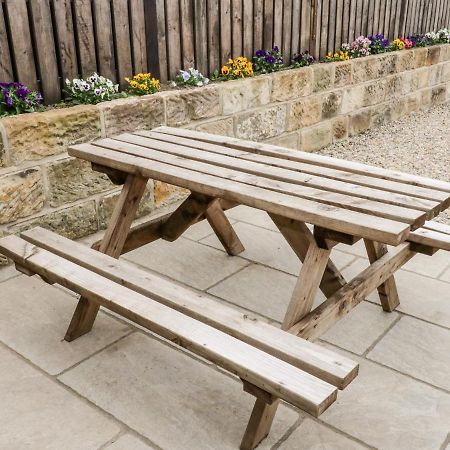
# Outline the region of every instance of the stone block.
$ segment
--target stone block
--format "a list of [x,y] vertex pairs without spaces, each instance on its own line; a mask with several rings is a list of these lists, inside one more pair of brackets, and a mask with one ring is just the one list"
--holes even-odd
[[[6,279],[7,279],[6,275],[3,275],[7,269],[2,268],[2,266],[5,266],[9,264],[9,262],[8,258],[0,253],[0,282],[2,282]],[[5,234],[0,228],[0,238],[2,238],[6,235]]]
[[403,107],[404,114],[408,114],[412,112],[418,111],[420,109],[420,105],[421,95],[419,92],[415,92],[403,98],[402,101],[404,106]]
[[271,102],[285,101],[300,97],[309,95],[312,93],[313,85],[313,72],[311,67],[304,67],[302,68],[279,72],[272,75],[272,83]]
[[429,86],[433,86],[440,83],[441,81],[442,76],[444,67],[440,64],[436,65],[433,65],[428,68],[429,72]]
[[370,128],[371,120],[371,113],[370,108],[362,111],[355,113],[350,116],[350,134],[351,136],[362,133],[366,131]]
[[428,52],[428,48],[417,48],[415,49],[414,50],[414,66],[415,68],[419,68],[423,67],[427,65]]
[[349,126],[349,118],[346,116],[339,116],[332,121],[332,127],[333,141],[337,141],[348,138]]
[[344,61],[340,62],[335,62],[335,78],[334,85],[337,87],[341,87],[346,86],[352,84],[353,79],[352,72],[352,62],[348,61]]
[[210,122],[205,123],[198,126],[195,128],[199,131],[202,131],[208,133],[226,136],[234,137],[234,132],[233,117],[228,117],[230,118],[221,119]]
[[19,224],[12,229],[13,232],[20,232],[37,226],[41,226],[64,236],[70,239],[78,239],[94,233],[98,231],[98,223],[95,205],[95,201],[92,200],[85,203],[49,213],[49,214],[38,217],[28,222]]
[[288,122],[287,127],[288,131],[294,131],[314,124],[320,122],[322,113],[322,102],[320,96],[309,96],[311,97],[303,98],[288,105]]
[[181,200],[189,195],[189,191],[180,187],[154,180],[154,191],[153,195],[155,208],[157,208],[171,204]]
[[427,62],[427,66],[438,64],[440,60],[441,54],[441,46],[437,45],[436,46],[432,46],[428,47]]
[[404,114],[404,103],[403,99],[394,99],[394,100],[389,103],[389,104],[391,111],[391,117],[392,121],[400,119]]
[[2,132],[2,127],[0,123],[0,168],[3,167],[5,167],[7,163],[6,151],[4,143],[3,133]]
[[380,126],[389,122],[392,120],[392,109],[390,104],[385,103],[377,105],[372,108],[371,121],[372,126]]
[[359,109],[364,106],[365,94],[365,88],[362,84],[358,86],[354,86],[346,89],[343,93],[343,97],[341,110],[343,114],[349,113]]
[[311,66],[313,73],[313,92],[318,92],[330,89],[334,86],[335,72],[335,66],[332,62],[328,64],[318,64]]
[[282,135],[268,140],[267,143],[268,143],[279,146],[294,149],[298,149],[299,147],[299,137],[298,133],[292,133],[288,134]]
[[[439,80],[443,83],[449,82],[450,80],[450,61],[443,64],[442,65],[441,80]],[[450,48],[450,45],[449,46]]]
[[90,141],[101,137],[100,113],[97,107],[89,105],[90,106],[77,106],[59,109],[55,109],[44,112],[20,115],[2,120],[9,144],[10,157],[13,164],[19,164],[25,161],[35,160],[66,151],[67,147],[74,144]]
[[[111,217],[115,206],[119,196],[121,192],[115,192],[104,197],[100,199],[98,208],[99,229],[105,229],[109,223]],[[153,183],[154,182],[150,181],[144,194],[137,212],[136,217],[137,218],[144,216],[151,213],[154,208]]]
[[414,69],[415,67],[415,51],[413,50],[402,50],[398,52],[397,51],[396,72],[399,73]]
[[37,168],[31,168],[23,171],[5,175],[0,178],[0,224],[7,224],[32,215],[42,210],[44,206],[45,198],[41,170]]
[[384,54],[378,55],[379,62],[378,67],[378,77],[385,77],[396,73],[397,61],[397,53],[388,53]]
[[387,80],[381,79],[374,81],[364,85],[364,91],[363,106],[369,106],[384,102],[386,97],[386,93],[388,89],[386,81]]
[[420,92],[420,99],[421,109],[423,109],[427,108],[431,106],[432,90],[431,88],[427,88],[429,89],[425,89]]
[[433,88],[432,87],[431,94],[431,101],[432,105],[442,104],[442,103],[446,102],[447,98],[447,89],[445,85],[441,85]]
[[68,158],[51,163],[47,167],[50,206],[56,207],[82,199],[98,193],[106,191],[114,187],[106,175],[93,171],[89,162],[83,160],[71,158]]
[[353,79],[353,83],[361,83],[375,79],[379,76],[380,68],[380,60],[376,57],[370,57],[359,58],[352,61]]
[[301,131],[300,138],[300,148],[301,150],[310,152],[319,150],[331,144],[332,142],[332,131],[331,122],[327,121],[328,122],[321,123],[317,125]]
[[322,98],[322,119],[329,119],[336,116],[340,113],[342,104],[343,96],[343,91],[341,90],[339,91],[335,91],[325,94]]
[[430,82],[430,69],[426,67],[415,70],[412,75],[413,77],[413,84],[415,89],[423,89],[429,86]]
[[286,108],[283,104],[279,106],[275,106],[248,113],[243,113],[237,116],[236,137],[250,140],[259,141],[280,135],[285,131],[286,125]]
[[441,55],[440,59],[442,62],[449,61],[450,61],[450,45],[443,45],[441,48]]
[[219,91],[219,85],[212,85],[212,86],[182,90],[166,95],[166,108],[167,124],[170,126],[181,126],[187,124],[192,121],[217,116],[221,114]]
[[99,104],[98,106],[104,119],[105,129],[107,136],[113,136],[125,132],[136,130],[151,129],[164,124],[165,120],[165,115],[163,95],[158,94],[139,97],[131,97],[112,101]]
[[261,76],[263,77],[250,78],[231,81],[220,85],[222,95],[223,109],[223,114],[226,115],[237,113],[253,108],[264,105],[270,102],[270,85],[271,79],[267,76]]
[[402,79],[403,81],[402,75],[395,75],[389,77],[385,80],[386,86],[386,98],[398,98],[402,96]]

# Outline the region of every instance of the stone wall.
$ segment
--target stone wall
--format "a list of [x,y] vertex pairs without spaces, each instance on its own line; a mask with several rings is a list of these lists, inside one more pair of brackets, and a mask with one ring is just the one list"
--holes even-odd
[[[264,141],[306,151],[315,151],[334,142],[414,111],[450,100],[450,44],[373,56],[344,62],[315,65],[242,80],[213,84],[205,88],[166,91],[150,96],[117,100],[94,106],[79,106],[13,117],[0,120],[0,234],[13,233],[37,224],[48,227],[72,238],[78,238],[105,228],[119,190],[106,177],[91,171],[89,164],[68,157],[66,151],[69,145],[138,129],[150,129],[162,124],[193,129],[258,141]],[[161,183],[151,182],[140,210],[141,215],[147,214],[175,197],[178,191]]]

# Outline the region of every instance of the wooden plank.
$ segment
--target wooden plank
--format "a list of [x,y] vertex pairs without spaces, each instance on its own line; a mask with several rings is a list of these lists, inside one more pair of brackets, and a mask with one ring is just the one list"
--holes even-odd
[[184,137],[214,144],[223,145],[228,147],[246,151],[268,155],[295,161],[303,162],[346,171],[358,174],[380,178],[432,189],[450,193],[450,183],[443,181],[433,179],[409,174],[402,172],[368,165],[356,162],[295,150],[269,144],[256,142],[251,142],[235,138],[210,134],[186,129],[166,127],[159,127],[151,131],[170,135]]
[[68,79],[72,80],[74,78],[78,76],[77,56],[76,51],[75,35],[73,21],[71,5],[71,0],[59,0],[53,2],[57,40],[59,59],[61,66],[63,80]]
[[337,0],[329,0],[329,4],[328,27],[328,40],[327,47],[330,51],[334,51],[336,47],[335,45],[336,27],[337,18],[336,15],[337,4]]
[[263,47],[266,49],[272,48],[274,44],[273,38],[274,22],[274,0],[264,0],[264,32]]
[[128,0],[112,0],[112,8],[114,20],[114,30],[115,44],[117,59],[118,81],[121,86],[125,87],[127,84],[124,78],[132,76],[133,72],[131,46],[131,40],[128,10]]
[[283,16],[282,39],[282,43],[280,48],[285,59],[288,63],[291,59],[292,27],[293,13],[293,9],[292,0],[283,0]]
[[195,0],[194,4],[195,6],[195,11],[194,15],[195,23],[195,41],[196,63],[197,69],[204,73],[208,73],[208,50],[207,46],[208,42],[207,29],[207,21],[204,19],[207,15],[207,9],[206,0]]
[[375,35],[381,33],[381,29],[379,20],[380,14],[380,1],[382,0],[374,0],[375,4],[374,7],[373,26],[373,34]]
[[153,272],[144,270],[125,260],[117,260],[101,253],[42,228],[34,228],[23,233],[23,238],[30,242],[59,256],[137,292],[204,323],[212,326],[295,366],[341,389],[348,385],[357,374],[358,364],[325,348],[295,337],[265,322],[241,313],[234,308],[219,302],[208,294],[177,284]]
[[168,54],[169,78],[174,79],[181,68],[181,51],[180,20],[179,1],[172,1],[170,2],[166,2],[166,28],[168,48],[169,50]]
[[[220,18],[219,11],[220,9],[219,0],[208,0],[208,38],[209,60],[209,73],[212,74],[216,69],[220,69],[221,64],[220,57]],[[252,22],[251,18],[249,23]]]
[[232,55],[232,47],[231,38],[232,34],[231,27],[231,0],[221,0],[220,5],[220,18],[221,40],[221,64],[225,64]]
[[361,34],[365,36],[369,35],[368,31],[369,13],[369,2],[364,1],[362,4],[362,8],[361,27]]
[[445,224],[434,221],[426,221],[423,227],[424,228],[441,233],[450,235],[450,226]]
[[321,1],[321,16],[320,39],[320,56],[325,56],[328,51],[328,31],[329,9],[329,0]]
[[277,46],[282,48],[283,36],[283,4],[284,0],[274,0],[273,15],[273,46]]
[[116,64],[115,60],[113,26],[112,21],[111,4],[110,0],[96,0],[93,4],[93,10],[95,19],[94,24],[96,33],[99,68],[100,74],[112,80],[116,83],[117,79]]
[[299,51],[302,52],[306,51],[313,52],[313,48],[310,45],[312,37],[312,29],[311,25],[313,21],[311,3],[307,0],[301,0],[301,11],[300,46]]
[[[427,199],[412,197],[411,192],[420,195],[419,188],[413,187],[400,183],[392,182],[331,169],[304,164],[297,162],[282,160],[268,156],[249,153],[245,154],[239,151],[209,144],[189,142],[181,138],[165,141],[151,139],[152,133],[143,131],[135,134],[124,134],[116,137],[117,140],[176,155],[193,160],[263,176],[267,178],[285,181],[324,189],[385,202],[404,207],[409,207],[424,211],[440,210],[442,199],[431,201]],[[98,141],[99,145],[127,151],[127,146],[118,145],[110,140],[104,141]],[[448,197],[440,191],[437,192],[426,189],[424,195]],[[202,145],[206,149],[198,149]],[[182,145],[174,144],[178,141]],[[145,152],[140,155],[145,157]]]
[[421,228],[409,234],[408,241],[423,245],[429,247],[443,250],[450,251],[450,235],[442,233],[429,229]]
[[344,0],[336,0],[336,25],[335,34],[334,49],[337,49],[336,50],[342,45],[343,41],[343,29],[342,31],[343,25],[343,18]]
[[235,58],[243,55],[243,25],[242,20],[243,16],[242,1],[240,0],[231,0],[231,6],[232,28],[232,57]]
[[301,6],[302,0],[292,0],[292,23],[291,46],[291,56],[290,61],[297,54],[301,51],[301,45],[300,47],[301,39],[301,35],[304,31],[301,26]]
[[241,341],[142,295],[49,252],[34,246],[15,236],[10,236],[2,242],[2,249],[16,260],[37,273],[42,273],[50,279],[78,293],[165,338],[175,341],[180,345],[205,358],[266,391],[277,396],[315,416],[319,416],[323,412],[336,400],[337,388],[293,366]]
[[[400,302],[395,280],[393,275],[382,284],[378,286],[378,293],[383,310],[387,312],[392,312],[399,306]],[[383,256],[387,254],[388,250],[386,245],[367,240],[364,240],[365,245],[370,263],[372,264]]]
[[348,42],[350,43],[355,40],[356,36],[355,32],[356,22],[356,20],[357,0],[351,0],[350,4],[349,13],[350,11],[349,22],[349,29]]
[[[93,19],[91,4],[90,0],[74,0],[74,18],[76,26],[75,30],[76,34],[76,41],[78,49],[80,70],[83,77],[88,77],[98,70],[97,66]],[[113,0],[116,2],[120,0]]]
[[11,37],[10,43],[15,63],[18,81],[24,84],[31,89],[38,90],[37,74],[33,50],[31,32],[29,25],[28,14],[26,0],[5,0],[5,4]]
[[353,279],[331,297],[325,301],[291,328],[289,331],[306,339],[313,339],[320,336],[335,323],[349,312],[358,304],[370,293],[389,278],[401,267],[415,255],[410,250],[410,243],[404,243],[394,249],[390,252],[379,259]]
[[254,33],[253,29],[254,25],[253,18],[253,3],[251,0],[250,2],[243,0],[243,10],[242,14],[243,18],[243,55],[248,58],[251,59],[253,55],[253,37]]
[[8,40],[7,31],[4,13],[3,8],[3,1],[0,4],[0,80],[3,80],[3,82],[8,82],[14,80],[14,76],[11,57],[10,49],[10,45]]
[[69,154],[99,164],[104,165],[133,174],[138,174],[189,189],[196,192],[237,202],[295,219],[338,231],[363,237],[388,244],[397,245],[406,239],[410,226],[389,220],[330,206],[325,207],[317,203],[264,189],[208,175],[147,159],[128,155],[87,144],[82,144],[69,148]]
[[253,38],[254,50],[262,49],[263,45],[264,21],[264,0],[254,0],[254,20],[253,18],[254,26],[253,25],[254,34]]
[[[182,48],[183,68],[187,69],[195,66],[195,47],[194,24],[194,0],[180,0],[180,9],[181,31],[183,37],[182,42]],[[220,18],[220,14],[216,15]]]
[[132,50],[133,73],[144,73],[148,71],[146,47],[145,18],[144,4],[143,0],[130,0],[130,27]]

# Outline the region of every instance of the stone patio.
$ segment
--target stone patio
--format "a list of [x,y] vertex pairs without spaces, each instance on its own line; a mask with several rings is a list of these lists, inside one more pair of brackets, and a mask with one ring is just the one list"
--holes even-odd
[[[160,449],[170,450],[237,449],[253,404],[253,397],[243,394],[241,382],[218,368],[167,342],[108,313],[101,313],[92,333],[70,344],[62,340],[77,298],[62,288],[47,285],[37,278],[29,278],[8,267],[0,271],[0,449],[129,450]],[[379,307],[374,293],[321,338],[322,344],[360,362],[360,375],[318,420],[284,405],[279,409],[270,437],[259,448],[291,450],[355,450],[366,449],[419,450],[450,450],[450,255],[439,251],[434,257],[416,256],[397,276],[402,303],[397,312],[386,314]],[[211,294],[241,310],[250,310],[269,322],[280,322],[300,267],[296,257],[264,213],[239,206],[228,214],[247,250],[241,256],[231,258],[226,255],[206,222],[197,224],[175,243],[157,242],[125,255],[129,260]],[[366,265],[362,244],[351,247],[339,246],[334,252],[334,260],[347,277],[352,277]]]

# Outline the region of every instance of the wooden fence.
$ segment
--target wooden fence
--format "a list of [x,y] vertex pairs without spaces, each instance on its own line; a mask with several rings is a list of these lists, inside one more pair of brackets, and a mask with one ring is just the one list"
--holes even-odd
[[0,0],[0,81],[17,80],[42,91],[47,103],[57,102],[60,98],[65,78],[90,75],[94,70],[122,85],[124,77],[142,71],[151,70],[164,81],[173,78],[180,68],[194,67],[209,75],[230,57],[241,55],[251,57],[255,50],[279,45],[288,62],[296,52],[308,50],[315,56],[321,56],[360,35],[382,33],[390,38],[438,29],[450,25],[450,0]]

